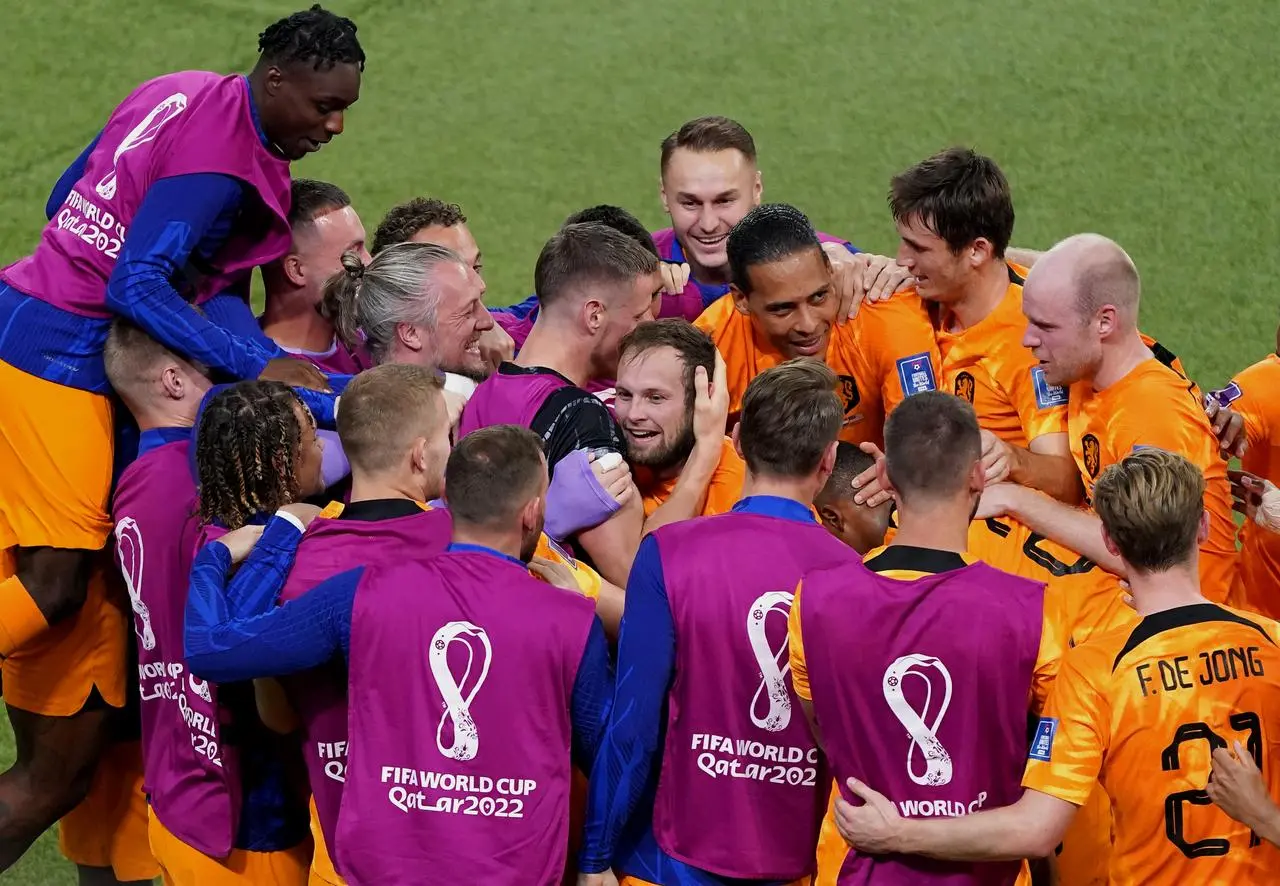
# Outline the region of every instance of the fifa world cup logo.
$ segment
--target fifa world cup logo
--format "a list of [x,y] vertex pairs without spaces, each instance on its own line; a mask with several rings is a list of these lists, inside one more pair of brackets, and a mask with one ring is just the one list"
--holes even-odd
[[[780,621],[785,625],[794,596],[791,592],[771,591],[763,594],[753,602],[747,617],[747,632],[750,645],[760,669],[761,681],[752,699],[749,712],[752,722],[758,727],[770,732],[779,732],[787,728],[791,720],[792,710],[790,693],[785,678],[790,671],[788,643],[785,632],[777,649],[770,646],[767,634],[767,627],[771,613],[780,616]],[[768,703],[763,717],[758,715],[763,697]]]
[[134,615],[134,625],[142,650],[154,650],[156,643],[149,611],[142,598],[143,569],[145,552],[142,538],[136,520],[127,516],[117,524],[114,532],[117,542],[117,555]]
[[[883,683],[884,696],[892,712],[907,731],[910,738],[907,754],[907,773],[916,785],[940,786],[948,784],[952,778],[952,762],[948,752],[936,735],[948,708],[952,693],[952,679],[947,667],[937,658],[916,653],[898,658],[885,672]],[[922,700],[918,712],[907,699],[903,689],[909,677],[919,690],[912,695]],[[941,696],[931,722],[927,722],[936,697]],[[922,772],[917,771],[917,757],[923,757],[924,768]],[[936,673],[938,686],[929,670]]]
[[[478,731],[470,712],[470,707],[486,678],[491,663],[492,653],[490,642],[484,630],[467,621],[454,621],[444,625],[433,636],[428,655],[431,672],[443,699],[443,712],[437,728],[436,737],[437,749],[446,757],[460,761],[472,760],[476,755],[479,747]],[[459,643],[465,648],[467,656],[461,676],[456,679],[448,661],[449,648],[453,643]],[[451,724],[451,740],[447,745],[444,739],[446,724]]]
[[163,126],[184,111],[187,106],[187,97],[181,93],[175,93],[165,99],[151,110],[148,114],[122,141],[114,153],[112,167],[104,177],[95,186],[96,193],[105,200],[110,200],[115,196],[117,189],[117,167],[122,156],[129,151],[154,140]]

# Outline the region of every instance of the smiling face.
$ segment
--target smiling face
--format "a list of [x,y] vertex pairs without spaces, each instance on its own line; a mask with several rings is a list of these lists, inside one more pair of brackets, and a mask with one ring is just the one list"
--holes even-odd
[[733,149],[705,152],[679,148],[672,153],[662,174],[662,198],[664,207],[671,217],[672,227],[689,263],[696,269],[704,269],[713,273],[723,273],[727,266],[726,243],[730,230],[760,202],[762,180],[754,162],[741,152]]
[[735,287],[733,291],[738,310],[751,316],[756,328],[785,359],[803,357],[824,361],[838,310],[838,301],[831,291],[831,268],[820,248],[804,248],[777,261],[752,265],[748,270],[752,292],[744,294]]
[[435,273],[433,284],[439,288],[439,300],[436,312],[436,325],[433,335],[436,364],[441,370],[458,374],[479,381],[487,377],[488,367],[480,352],[479,341],[482,334],[493,327],[494,321],[483,303],[484,283],[472,268],[453,261],[441,262]]
[[674,347],[662,346],[641,351],[627,350],[620,361],[616,385],[615,414],[627,441],[628,462],[661,472],[682,465],[692,451],[694,443],[692,403],[688,395],[685,363]]
[[966,250],[958,255],[951,250],[945,240],[927,226],[916,215],[897,223],[900,242],[896,261],[916,278],[916,287],[920,296],[927,300],[948,303],[963,294],[969,270],[965,257]]
[[261,95],[258,109],[262,128],[267,138],[285,158],[292,161],[318,150],[335,136],[343,132],[345,111],[358,100],[361,77],[359,66],[355,64],[337,64],[326,70],[317,70],[308,64],[294,63],[282,66],[270,65],[261,76]]

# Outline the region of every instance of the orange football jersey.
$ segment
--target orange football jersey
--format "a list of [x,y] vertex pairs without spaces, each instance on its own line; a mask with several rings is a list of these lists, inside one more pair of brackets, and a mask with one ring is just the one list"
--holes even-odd
[[1258,616],[1207,603],[1160,611],[1133,625],[1096,636],[1066,654],[1031,745],[1023,786],[1077,805],[1084,804],[1099,779],[1112,799],[1116,838],[1109,872],[1112,885],[1219,883],[1240,886],[1273,882],[1280,865],[1280,849],[1263,842],[1209,801],[1204,788],[1211,769],[1211,751],[1239,740],[1260,766],[1271,796],[1280,796],[1280,775],[1274,765],[1280,751],[1280,624]]
[[1154,447],[1181,454],[1203,470],[1207,483],[1205,506],[1210,515],[1210,535],[1200,549],[1200,571],[1203,595],[1217,602],[1225,601],[1232,589],[1237,560],[1236,533],[1225,461],[1204,410],[1198,388],[1157,359],[1149,359],[1105,390],[1095,391],[1089,382],[1078,382],[1069,389],[1069,441],[1090,501],[1096,479],[1102,471],[1139,447]]
[[[746,468],[744,460],[737,453],[731,440],[726,438],[723,443],[720,460],[709,482],[704,503],[698,516],[709,516],[728,513],[741,497]],[[636,480],[642,494],[645,516],[650,516],[664,503],[673,491],[679,478],[675,477],[668,480],[652,480],[643,469],[636,469]]]
[[[845,420],[840,439],[853,443],[882,441],[884,418],[908,395],[936,389],[938,357],[933,330],[921,300],[913,293],[901,293],[883,302],[863,306],[855,318],[832,328],[825,361],[839,377],[839,392],[845,407]],[[735,423],[747,385],[759,373],[784,361],[783,356],[757,331],[751,317],[738,311],[731,293],[708,307],[694,324],[710,335],[725,361],[730,399],[730,423]]]
[[[1243,469],[1276,483],[1280,483],[1280,398],[1275,395],[1280,389],[1280,357],[1272,354],[1238,374],[1227,387],[1213,394],[1219,401],[1228,404],[1244,418],[1248,447],[1242,461]],[[1245,521],[1240,533],[1242,541],[1237,580],[1238,594],[1232,597],[1243,607],[1271,618],[1280,618],[1280,535],[1266,530],[1251,521]]]

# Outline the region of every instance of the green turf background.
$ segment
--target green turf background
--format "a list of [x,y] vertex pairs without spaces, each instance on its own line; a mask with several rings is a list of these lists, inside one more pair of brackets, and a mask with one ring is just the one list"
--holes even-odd
[[[1144,278],[1144,328],[1180,354],[1197,381],[1213,386],[1274,348],[1278,227],[1280,98],[1271,38],[1280,30],[1280,5],[1271,0],[900,0],[876,3],[784,0],[449,0],[352,0],[333,7],[356,20],[369,60],[361,101],[347,117],[347,133],[296,167],[296,175],[331,179],[349,190],[371,233],[384,209],[413,195],[430,194],[462,203],[486,257],[486,279],[494,302],[510,302],[530,291],[533,260],[545,239],[569,212],[600,201],[623,204],[656,228],[664,222],[657,196],[657,144],[688,117],[720,112],[744,122],[758,141],[767,199],[796,203],[821,227],[874,251],[893,251],[896,239],[883,201],[889,175],[951,142],[969,144],[997,158],[1013,183],[1017,209],[1016,244],[1043,247],[1070,233],[1091,229],[1114,237],[1131,252]],[[11,261],[33,246],[50,186],[125,93],[146,77],[181,68],[246,70],[256,55],[256,33],[294,5],[246,0],[162,4],[137,0],[7,4],[0,67],[0,261]],[[3,881],[16,884],[74,883],[49,834]],[[7,730],[0,726],[0,763],[12,753]]]

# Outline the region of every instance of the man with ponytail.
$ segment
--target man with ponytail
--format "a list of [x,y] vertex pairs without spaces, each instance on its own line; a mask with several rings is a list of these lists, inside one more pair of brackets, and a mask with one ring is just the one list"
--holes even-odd
[[357,100],[365,57],[352,22],[316,6],[278,21],[259,34],[257,64],[247,76],[188,71],[162,75],[135,88],[110,115],[101,131],[56,183],[45,210],[49,221],[33,253],[0,271],[0,513],[0,649],[6,710],[16,736],[17,760],[0,778],[0,874],[44,831],[83,798],[105,737],[109,709],[123,706],[127,629],[104,593],[89,582],[90,564],[112,533],[108,504],[112,476],[114,423],[102,353],[113,315],[126,317],[172,351],[231,378],[270,378],[324,389],[326,381],[316,368],[229,332],[222,312],[249,314],[245,299],[252,269],[279,257],[288,250],[289,165],[342,132],[344,111]]

